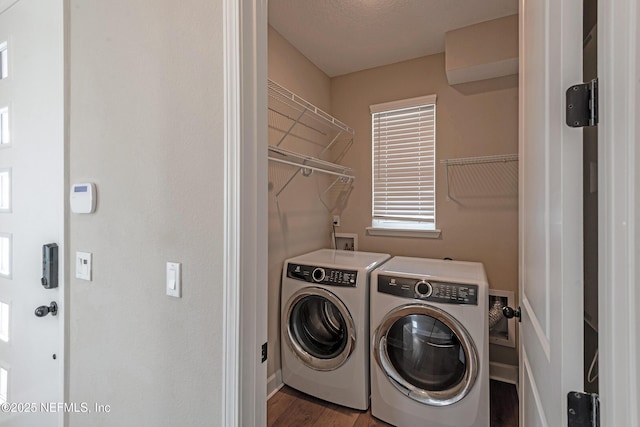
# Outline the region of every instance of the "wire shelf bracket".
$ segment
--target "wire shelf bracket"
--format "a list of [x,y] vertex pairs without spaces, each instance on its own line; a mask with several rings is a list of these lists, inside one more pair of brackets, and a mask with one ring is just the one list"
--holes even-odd
[[269,156],[269,160],[278,163],[296,167],[296,171],[275,194],[276,198],[282,193],[298,174],[302,173],[302,175],[308,177],[315,171],[337,177],[325,192],[332,188],[337,182],[352,183],[356,177],[352,175],[353,171],[351,168],[336,164],[313,157],[304,155],[286,150],[278,147],[268,146]]
[[[271,142],[268,148],[268,161],[296,168],[293,173],[282,173],[279,183],[285,183],[274,191],[276,200],[298,175],[307,177],[317,172],[335,177],[323,192],[319,193],[320,200],[327,209],[332,210],[328,201],[337,194],[340,201],[349,194],[355,177],[352,169],[323,159],[329,157],[334,161],[339,162],[353,144],[355,130],[272,80],[268,80],[269,114],[269,125]],[[313,152],[313,156],[287,150],[282,148],[288,138],[298,150],[304,145],[303,152],[309,149]]]

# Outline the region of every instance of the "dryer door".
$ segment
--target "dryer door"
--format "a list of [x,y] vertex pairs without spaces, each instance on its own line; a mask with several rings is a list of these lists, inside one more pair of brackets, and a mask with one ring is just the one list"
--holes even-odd
[[302,289],[293,295],[286,304],[282,324],[284,340],[293,353],[307,366],[316,370],[326,371],[336,369],[345,363],[355,348],[356,333],[354,320],[343,302],[334,294],[322,288],[311,287]]
[[408,304],[399,307],[387,314],[375,332],[373,338],[374,356],[378,365],[386,374],[391,382],[404,394],[421,403],[436,406],[446,406],[459,401],[467,395],[474,385],[478,372],[478,356],[476,348],[470,336],[463,326],[453,317],[439,308],[422,304]]

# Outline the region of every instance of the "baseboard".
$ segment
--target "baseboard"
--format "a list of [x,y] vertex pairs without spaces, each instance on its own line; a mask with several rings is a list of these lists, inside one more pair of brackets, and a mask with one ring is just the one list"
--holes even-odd
[[518,366],[494,362],[490,362],[490,377],[491,379],[507,383],[514,384],[518,389]]
[[282,374],[281,370],[277,370],[275,373],[270,376],[267,380],[267,401],[274,395],[282,388],[284,384],[282,381]]

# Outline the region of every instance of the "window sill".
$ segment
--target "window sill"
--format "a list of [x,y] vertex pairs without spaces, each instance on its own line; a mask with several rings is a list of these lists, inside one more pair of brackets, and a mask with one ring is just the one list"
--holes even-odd
[[401,229],[386,228],[368,227],[366,229],[368,235],[377,236],[409,237],[416,238],[426,238],[435,239],[440,238],[441,234],[441,229],[427,230]]

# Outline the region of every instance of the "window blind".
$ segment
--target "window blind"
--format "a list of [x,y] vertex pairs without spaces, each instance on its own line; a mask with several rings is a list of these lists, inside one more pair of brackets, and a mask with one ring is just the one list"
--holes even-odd
[[[430,96],[372,106],[373,164],[373,226],[385,228],[435,229],[435,96]],[[397,108],[384,110],[385,107]]]

